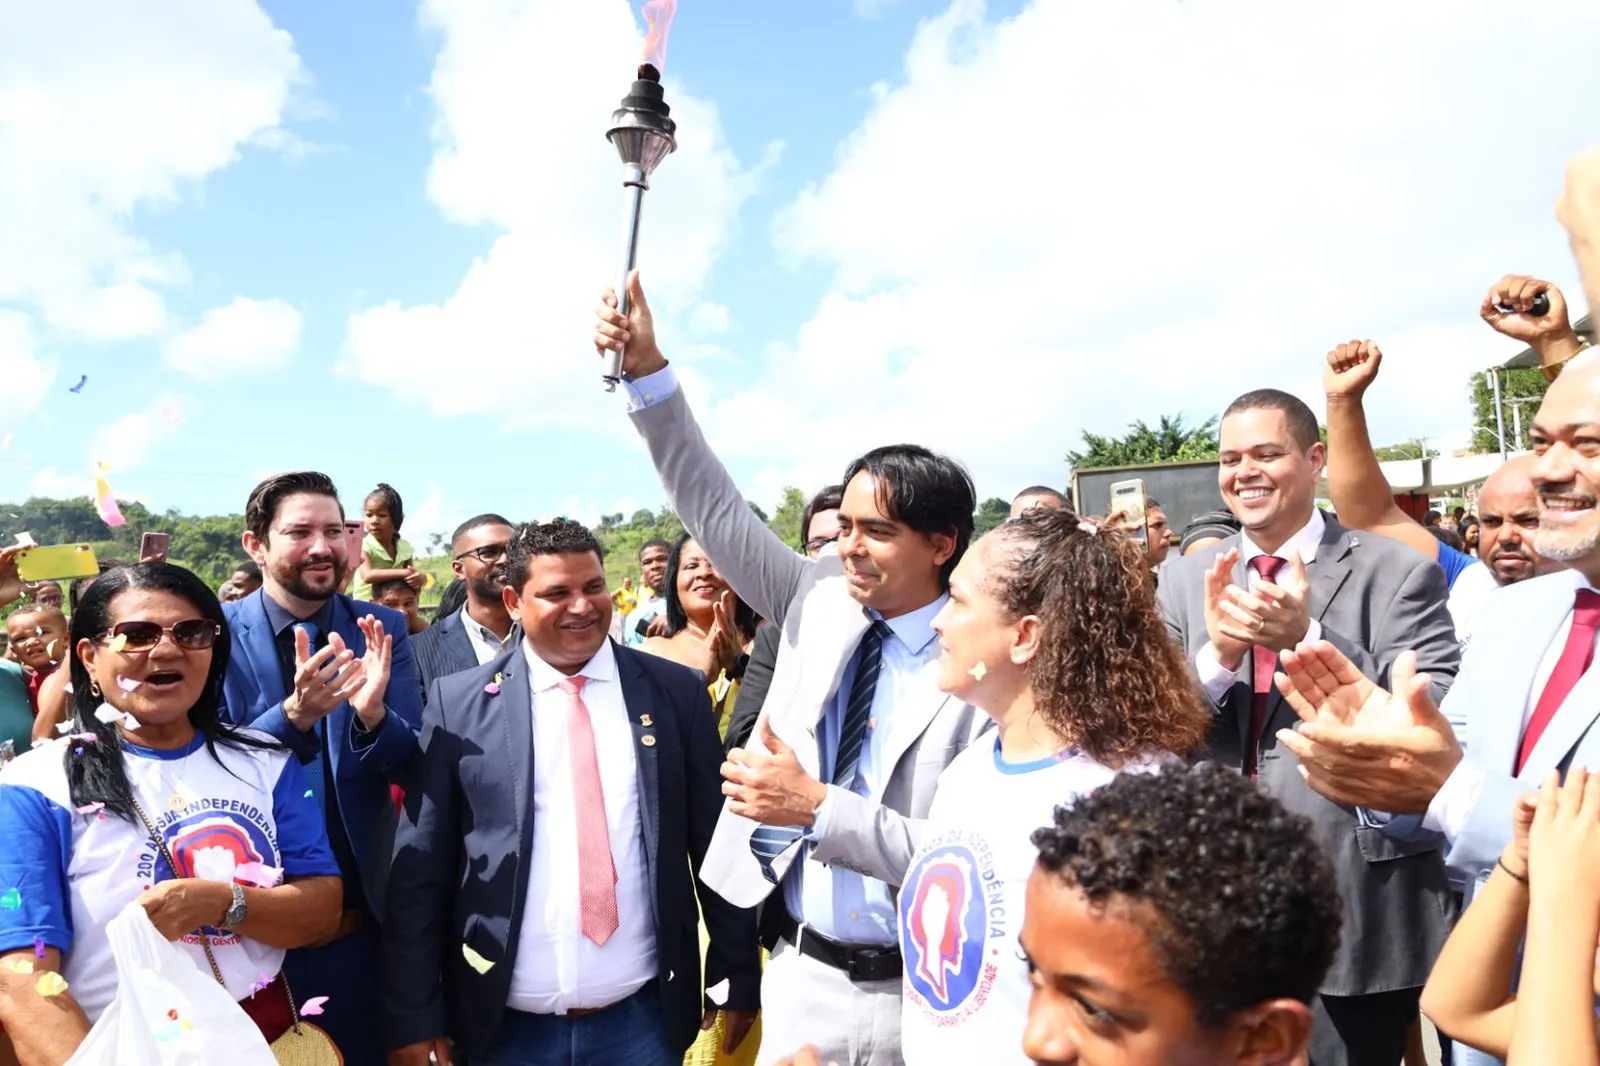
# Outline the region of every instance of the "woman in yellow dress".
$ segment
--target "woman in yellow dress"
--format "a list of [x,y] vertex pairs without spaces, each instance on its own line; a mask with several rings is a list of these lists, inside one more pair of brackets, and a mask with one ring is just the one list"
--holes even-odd
[[[666,635],[648,638],[642,649],[700,671],[706,680],[720,737],[724,734],[737,698],[739,678],[759,621],[752,610],[739,600],[692,537],[684,534],[673,547],[669,556],[665,600]],[[723,1051],[726,1015],[718,1014],[715,1028],[702,1032],[685,1057],[685,1066],[752,1066],[760,1043],[759,1019],[731,1055]],[[707,935],[702,921],[700,929],[702,953],[707,947]]]

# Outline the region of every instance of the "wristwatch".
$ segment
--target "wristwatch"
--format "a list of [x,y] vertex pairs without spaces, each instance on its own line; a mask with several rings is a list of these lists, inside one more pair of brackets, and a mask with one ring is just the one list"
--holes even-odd
[[247,917],[248,911],[243,888],[239,884],[235,883],[230,886],[232,890],[232,902],[223,919],[222,927],[231,930],[237,928]]

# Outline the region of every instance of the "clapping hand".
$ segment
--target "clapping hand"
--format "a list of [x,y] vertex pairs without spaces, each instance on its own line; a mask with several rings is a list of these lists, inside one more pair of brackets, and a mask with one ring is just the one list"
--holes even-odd
[[1305,567],[1298,553],[1294,552],[1280,571],[1280,579],[1277,583],[1261,580],[1250,590],[1231,584],[1227,585],[1220,607],[1225,617],[1221,623],[1223,633],[1232,639],[1282,652],[1292,648],[1304,640],[1310,628],[1309,595],[1310,586]]
[[[362,724],[369,730],[377,727],[387,714],[384,700],[391,673],[393,637],[386,633],[382,622],[369,614],[357,622],[365,640],[366,650],[361,662],[360,685],[347,698]],[[334,633],[330,638],[330,642],[341,639]]]
[[1205,576],[1205,615],[1208,637],[1213,650],[1221,664],[1230,671],[1238,670],[1251,647],[1251,640],[1232,635],[1238,631],[1230,616],[1222,609],[1231,583],[1233,571],[1240,557],[1237,548],[1220,552]]
[[360,690],[365,681],[363,663],[357,660],[337,633],[330,634],[328,645],[312,654],[309,634],[304,628],[296,627],[295,637],[296,671],[294,678],[294,689],[283,704],[284,715],[303,733]]

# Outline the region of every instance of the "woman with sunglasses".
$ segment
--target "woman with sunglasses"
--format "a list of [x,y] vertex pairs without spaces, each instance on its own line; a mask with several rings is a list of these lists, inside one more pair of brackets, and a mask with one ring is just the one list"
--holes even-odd
[[105,926],[132,901],[143,907],[160,934],[180,944],[199,970],[220,980],[271,1042],[292,1024],[287,991],[277,977],[286,950],[332,936],[340,919],[342,888],[321,815],[298,762],[264,734],[237,730],[219,720],[219,700],[230,649],[223,612],[214,594],[187,569],[149,562],[104,573],[86,590],[71,619],[73,712],[71,734],[35,748],[0,772],[0,1015],[22,1062],[64,1062],[114,996],[118,980]]

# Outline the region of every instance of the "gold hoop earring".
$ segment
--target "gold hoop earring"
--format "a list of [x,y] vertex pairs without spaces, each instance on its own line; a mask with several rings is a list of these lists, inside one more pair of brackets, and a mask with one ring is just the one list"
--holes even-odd
[[92,697],[99,698],[102,696],[102,691],[96,679],[91,678],[89,689]]

